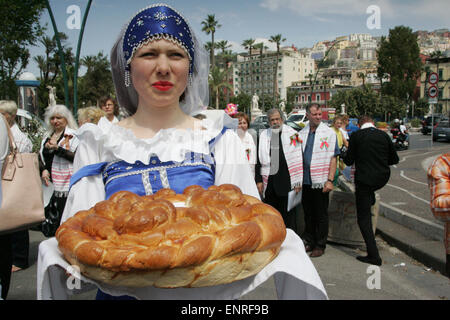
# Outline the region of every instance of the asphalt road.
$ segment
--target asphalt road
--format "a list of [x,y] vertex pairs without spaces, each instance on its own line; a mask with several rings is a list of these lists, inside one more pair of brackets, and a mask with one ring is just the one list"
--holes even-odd
[[419,133],[413,133],[410,137],[410,149],[397,152],[400,159],[398,164],[391,167],[391,176],[387,185],[378,192],[383,202],[395,208],[403,210],[410,213],[418,218],[442,225],[439,221],[437,221],[431,213],[429,204],[430,198],[430,193],[427,182],[427,169],[436,157],[446,152],[450,151],[450,142],[433,142],[433,146],[431,146],[431,135],[425,136]]
[[[325,254],[321,257],[312,259],[330,299],[335,300],[448,300],[450,296],[450,279],[418,262],[396,248],[389,245],[377,236],[377,241],[384,264],[378,269],[368,269],[369,265],[357,261],[356,256],[365,254],[362,248],[352,247],[329,243]],[[426,170],[433,159],[440,154],[450,150],[450,142],[435,142],[431,148],[430,137],[419,134],[411,134],[411,146],[409,150],[399,152],[400,163],[392,169],[392,175],[388,185],[379,191],[382,201],[394,207],[399,208],[428,221],[437,223],[430,212],[429,207],[429,192],[427,186]],[[30,231],[30,265],[28,269],[13,273],[11,283],[8,300],[36,300],[36,277],[38,246],[45,238],[40,232]],[[252,292],[241,299],[268,300],[277,299],[273,279],[269,280]],[[71,297],[72,300],[94,300],[96,291],[91,291],[83,294]]]
[[[331,243],[327,246],[326,253],[321,257],[311,259],[321,278],[330,300],[448,300],[450,296],[450,279],[412,259],[404,253],[384,242],[381,238],[377,237],[377,241],[381,256],[384,264],[378,269],[367,269],[371,267],[356,260],[356,256],[366,254],[361,248],[345,246]],[[30,231],[30,268],[13,273],[11,283],[8,300],[36,300],[36,281],[38,245],[42,241],[46,239],[40,232]],[[242,298],[242,300],[272,300],[277,298],[272,277],[255,290]],[[73,300],[94,300],[96,292],[91,291],[69,298]]]

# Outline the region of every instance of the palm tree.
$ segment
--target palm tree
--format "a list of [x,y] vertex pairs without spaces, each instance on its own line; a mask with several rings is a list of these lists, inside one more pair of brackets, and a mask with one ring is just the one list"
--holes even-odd
[[88,73],[92,71],[94,68],[97,62],[96,60],[96,56],[92,55],[88,55],[84,57],[83,57],[80,62],[82,63],[80,64],[84,66],[88,69],[87,70]]
[[[220,57],[221,55],[221,62],[225,64],[224,57],[226,54],[227,49],[231,47],[232,45],[227,42],[229,41],[225,40],[221,40],[216,43],[216,48],[221,50]],[[225,67],[226,68],[227,68],[226,64]]]
[[217,48],[221,50],[222,52],[222,54],[224,54],[226,50],[232,46],[233,45],[229,44],[227,40],[222,40],[217,42]]
[[40,55],[33,57],[33,59],[37,64],[37,65],[40,71],[40,78],[43,82],[44,78],[44,74],[46,71],[47,65],[45,57],[41,55]]
[[255,49],[259,49],[260,66],[259,73],[260,79],[261,97],[262,105],[261,103],[262,109],[264,112],[264,91],[263,74],[262,76],[263,70],[263,53],[265,49],[268,49],[268,47],[264,45],[265,44],[261,42],[254,45],[254,46]]
[[362,79],[363,85],[364,88],[365,86],[365,82],[366,74],[363,72],[359,72],[357,75],[358,78]]
[[249,51],[250,72],[251,80],[251,96],[255,95],[254,94],[254,90],[253,71],[253,65],[251,61],[251,55],[252,49],[253,49],[255,44],[255,40],[250,38],[251,39],[244,40],[242,44],[243,47]]
[[209,85],[211,89],[215,94],[216,105],[216,109],[219,109],[219,97],[220,91],[219,93],[220,88],[225,88],[232,89],[232,85],[228,83],[227,79],[226,70],[222,70],[218,67],[213,67],[210,72],[209,77]]
[[204,44],[204,48],[208,51],[210,52],[212,49],[212,43],[209,41],[208,41]]
[[274,77],[273,82],[274,80],[273,91],[273,98],[275,105],[276,103],[276,95],[278,94],[277,81],[278,65],[280,52],[280,48],[281,42],[283,42],[287,40],[281,36],[283,35],[280,34],[276,34],[278,35],[271,36],[269,40],[271,42],[276,44],[277,48],[277,51],[276,58],[277,56],[275,69],[274,73]]
[[[223,63],[225,66],[227,80],[229,83],[230,77],[230,70],[233,71],[230,68],[230,62],[232,62],[235,56],[232,52],[231,50],[225,50],[221,55],[221,56]],[[230,90],[226,90],[226,102],[228,105],[230,98]]]
[[210,53],[211,63],[211,67],[212,69],[215,65],[214,56],[214,35],[216,31],[216,29],[221,27],[221,26],[215,18],[215,17],[214,13],[213,15],[208,15],[206,19],[200,23],[203,25],[202,31],[204,31],[207,35],[211,34],[211,44]]

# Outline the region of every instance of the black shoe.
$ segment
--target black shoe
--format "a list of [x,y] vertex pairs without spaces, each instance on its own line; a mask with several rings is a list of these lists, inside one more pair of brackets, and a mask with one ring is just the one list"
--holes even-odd
[[310,255],[310,257],[319,257],[323,255],[325,250],[320,248],[314,248]]
[[380,257],[376,258],[371,257],[367,256],[357,256],[356,258],[360,261],[364,263],[366,263],[374,265],[381,266],[382,264],[382,259]]

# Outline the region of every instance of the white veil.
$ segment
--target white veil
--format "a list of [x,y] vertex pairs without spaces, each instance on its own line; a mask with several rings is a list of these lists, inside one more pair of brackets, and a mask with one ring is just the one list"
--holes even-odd
[[[180,107],[186,114],[191,115],[204,108],[209,104],[209,89],[208,85],[209,67],[209,55],[204,46],[194,33],[187,20],[183,18],[189,26],[194,42],[194,63],[192,77],[189,81],[184,94],[184,98],[180,103]],[[119,105],[128,112],[129,115],[133,115],[136,112],[138,104],[138,95],[132,83],[127,88],[125,85],[125,71],[126,63],[122,45],[127,26],[126,24],[122,29],[117,40],[111,50],[111,68],[113,80]],[[164,6],[171,7],[165,4],[158,4]]]

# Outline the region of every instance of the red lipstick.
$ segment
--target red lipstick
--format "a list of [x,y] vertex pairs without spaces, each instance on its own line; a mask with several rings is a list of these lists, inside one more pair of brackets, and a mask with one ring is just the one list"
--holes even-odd
[[153,82],[152,86],[157,89],[161,91],[166,91],[170,90],[173,86],[174,85],[170,82],[168,81],[158,81],[154,83]]

